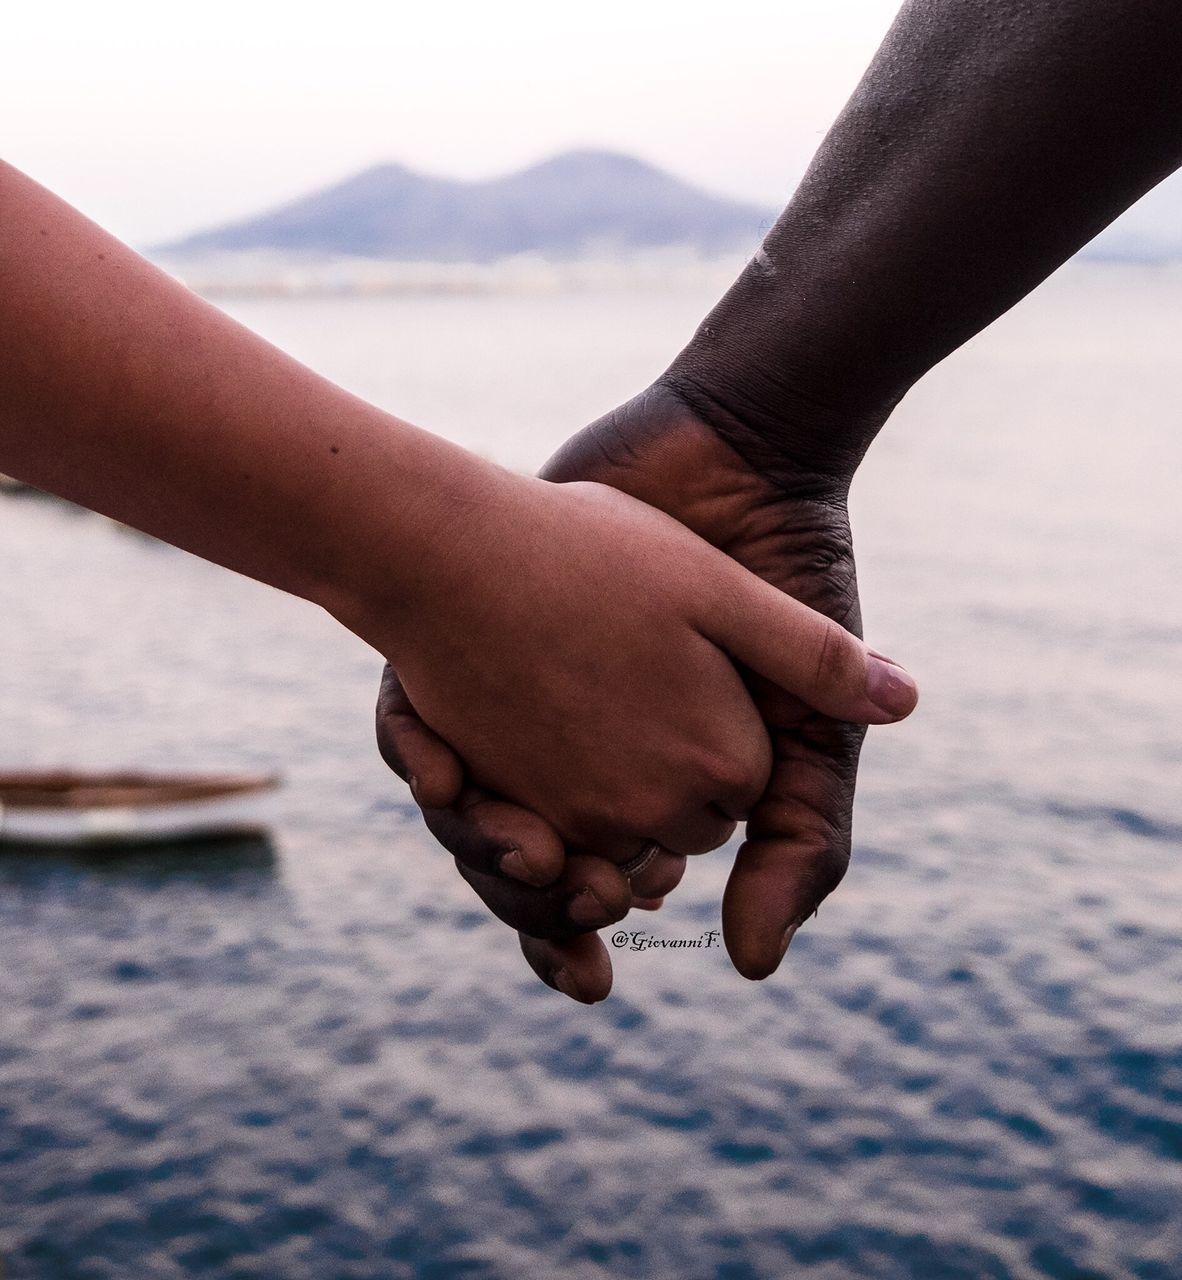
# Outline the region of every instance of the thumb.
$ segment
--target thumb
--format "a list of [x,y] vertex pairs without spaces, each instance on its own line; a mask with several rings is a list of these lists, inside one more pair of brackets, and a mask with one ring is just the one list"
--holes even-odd
[[736,660],[818,711],[836,720],[862,724],[883,724],[903,719],[915,709],[919,694],[913,678],[897,664],[872,650],[845,628],[736,565],[723,590],[715,596],[705,628],[707,635]]

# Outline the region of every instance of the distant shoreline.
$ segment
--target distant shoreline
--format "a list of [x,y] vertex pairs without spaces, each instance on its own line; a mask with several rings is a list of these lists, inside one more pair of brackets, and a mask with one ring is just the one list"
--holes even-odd
[[342,257],[324,258],[262,254],[221,254],[189,259],[157,255],[156,263],[195,292],[207,297],[330,297],[424,295],[469,296],[492,294],[544,295],[567,292],[644,289],[676,289],[725,288],[745,265],[748,255],[705,256],[682,249],[668,249],[623,257],[553,260],[537,255],[523,255],[487,262],[414,262]]
[[[623,257],[551,261],[538,255],[524,255],[487,262],[413,262],[341,257],[319,258],[293,255],[226,253],[190,259],[156,256],[157,264],[196,293],[209,298],[281,298],[539,296],[567,293],[629,291],[725,290],[750,259],[747,254],[706,257],[684,249],[668,249]],[[1182,258],[1144,256],[1085,250],[1074,261],[1104,267],[1175,269],[1182,267]]]

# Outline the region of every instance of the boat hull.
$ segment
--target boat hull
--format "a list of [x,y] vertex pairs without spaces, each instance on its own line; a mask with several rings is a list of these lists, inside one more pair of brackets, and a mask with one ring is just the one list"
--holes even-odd
[[90,790],[63,791],[62,803],[47,802],[46,797],[10,789],[6,801],[0,787],[0,845],[63,847],[118,846],[265,835],[273,822],[275,780],[269,779],[255,784],[238,784],[237,788],[221,794],[187,795],[175,786],[158,786],[154,794],[136,795],[134,788]]

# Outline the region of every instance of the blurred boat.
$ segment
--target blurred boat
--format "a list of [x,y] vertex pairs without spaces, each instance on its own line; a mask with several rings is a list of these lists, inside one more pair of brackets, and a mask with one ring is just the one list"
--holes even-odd
[[137,844],[264,834],[269,825],[266,801],[280,783],[274,774],[151,774],[135,772],[90,773],[60,770],[0,770],[0,844],[39,845],[58,847]]

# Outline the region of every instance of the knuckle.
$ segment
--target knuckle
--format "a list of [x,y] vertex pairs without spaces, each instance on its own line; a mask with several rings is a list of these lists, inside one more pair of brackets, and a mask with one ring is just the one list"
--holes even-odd
[[623,828],[643,835],[662,830],[677,820],[686,805],[680,796],[672,796],[665,788],[647,787],[633,791],[621,816]]
[[389,769],[406,782],[408,771],[406,762],[399,739],[394,727],[388,719],[379,719],[377,729],[377,743],[380,757]]
[[472,870],[486,872],[495,870],[498,859],[507,851],[508,845],[506,841],[487,832],[467,814],[458,814],[445,810],[435,810],[424,813],[425,825],[435,838],[450,854]]
[[702,777],[713,792],[728,794],[745,791],[752,785],[752,772],[749,761],[742,759],[735,753],[722,750],[707,750],[700,755],[696,772]]
[[759,799],[767,780],[768,763],[765,755],[749,752],[742,756],[734,753],[713,753],[706,759],[702,772],[708,785],[710,799],[726,800],[728,813],[737,807],[745,811]]
[[688,774],[701,780],[703,797],[710,802],[725,801],[725,808],[729,813],[739,809],[746,811],[755,804],[767,786],[772,764],[771,743],[765,731],[733,735],[728,741],[699,747]]
[[709,853],[727,843],[733,835],[738,823],[729,817],[715,816],[706,813],[702,821],[691,828],[683,828],[679,833],[678,853],[686,855],[697,855]]

